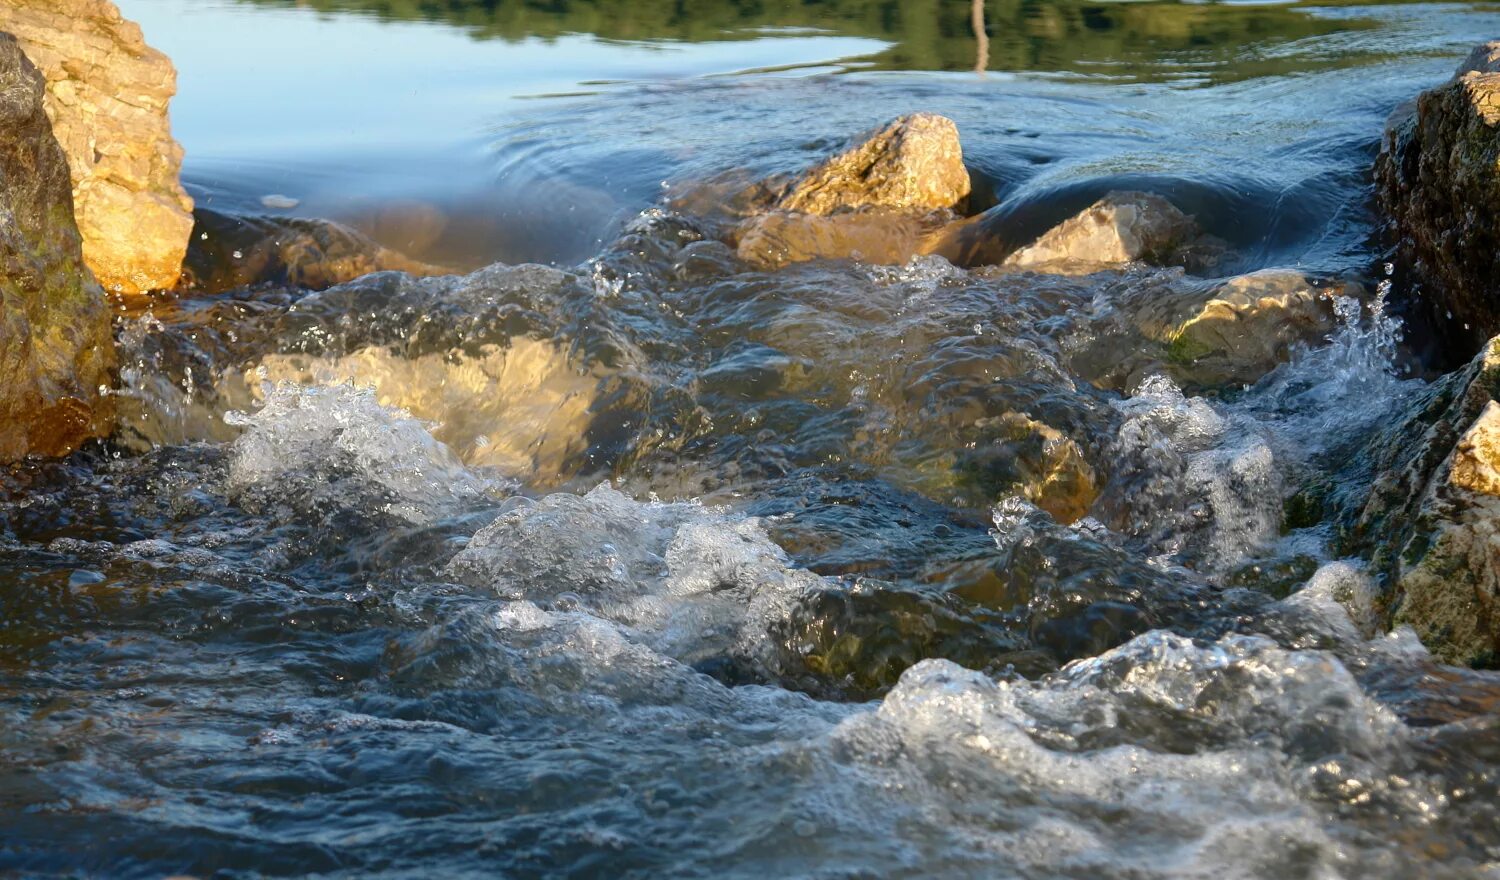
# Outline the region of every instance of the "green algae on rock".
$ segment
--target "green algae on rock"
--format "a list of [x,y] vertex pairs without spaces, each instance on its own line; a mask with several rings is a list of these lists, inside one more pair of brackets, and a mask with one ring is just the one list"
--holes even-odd
[[67,160],[54,137],[42,104],[44,80],[11,35],[0,34],[0,461],[18,459],[29,454],[60,455],[75,449],[84,439],[107,432],[113,410],[100,390],[110,382],[114,353],[109,314],[103,294],[83,264],[77,228],[73,216]]

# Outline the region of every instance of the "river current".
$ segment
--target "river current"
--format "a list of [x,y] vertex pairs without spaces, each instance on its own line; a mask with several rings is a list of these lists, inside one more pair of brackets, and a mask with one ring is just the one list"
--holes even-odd
[[[491,234],[461,233],[475,205],[424,192],[453,219],[419,256],[475,270],[427,279],[380,273],[317,293],[271,286],[121,310],[121,430],[64,461],[25,463],[0,475],[0,872],[26,876],[1358,878],[1500,878],[1500,674],[1438,665],[1409,631],[1379,632],[1350,608],[1373,586],[1339,527],[1370,485],[1369,443],[1452,362],[1399,320],[1371,201],[1369,170],[1388,111],[1448,75],[1472,42],[1500,34],[1494,5],[1076,6],[1001,8],[990,58],[975,66],[972,44],[931,58],[836,3],[825,21],[716,21],[716,35],[593,32],[644,53],[715,40],[842,39],[876,44],[803,66],[611,82],[502,104],[465,168],[481,168]],[[725,182],[795,172],[870,126],[915,109],[953,117],[976,182],[973,210],[996,206],[1016,235],[1039,232],[1110,190],[1147,189],[1172,199],[1225,248],[1212,269],[1139,266],[1074,276],[959,268],[936,256],[893,267],[829,260],[759,270],[723,242]],[[1225,276],[1288,268],[1339,287],[1333,326],[1250,377],[1207,376],[1176,360],[1147,330],[1164,308],[1203,301]],[[400,20],[395,4],[330,3],[321,13],[269,4],[216,7],[222,14],[342,22],[392,37],[423,28],[499,50],[556,35],[533,23],[519,37],[459,2],[452,21]],[[194,195],[244,207],[289,178],[219,176],[224,156],[193,166]],[[351,160],[338,186],[355,190],[384,166]]]

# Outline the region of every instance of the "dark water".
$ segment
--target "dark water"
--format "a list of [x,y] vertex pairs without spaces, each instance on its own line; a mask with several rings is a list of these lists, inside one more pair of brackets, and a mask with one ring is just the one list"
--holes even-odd
[[[438,279],[382,274],[319,293],[266,288],[122,315],[122,431],[67,461],[12,468],[0,491],[0,869],[24,876],[156,876],[1457,877],[1500,877],[1500,677],[1437,665],[1409,632],[1375,634],[1336,601],[1372,588],[1341,528],[1368,483],[1366,443],[1429,389],[1386,309],[1367,175],[1385,114],[1447,73],[1471,42],[1500,30],[1500,10],[1482,5],[1274,6],[989,3],[982,78],[967,3],[705,4],[691,14],[626,4],[194,4],[141,0],[123,5],[180,64],[183,96],[173,109],[197,195],[246,209],[275,192],[311,215],[442,219],[416,255],[487,269]],[[1218,280],[1144,266],[1077,277],[957,269],[935,257],[892,268],[834,261],[760,272],[734,257],[694,180],[795,170],[870,124],[919,108],[956,119],[983,206],[1038,230],[1121,185],[1165,193],[1229,248],[1214,276],[1284,267],[1347,286],[1334,331],[1296,347],[1254,383],[1225,383],[1183,366],[1148,330],[1156,315],[1205,300]]]

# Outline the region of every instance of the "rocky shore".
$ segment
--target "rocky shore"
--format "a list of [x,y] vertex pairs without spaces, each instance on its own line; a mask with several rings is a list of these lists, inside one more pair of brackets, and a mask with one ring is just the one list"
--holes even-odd
[[[261,286],[321,290],[386,270],[415,277],[445,274],[334,223],[196,212],[178,180],[183,151],[171,137],[167,108],[176,84],[171,64],[106,0],[0,0],[0,75],[0,304],[0,460],[68,454],[88,439],[111,436],[116,365],[109,302],[189,290],[201,295]],[[711,182],[674,193],[673,207],[698,217],[718,237],[697,252],[769,273],[814,260],[902,266],[915,258],[936,258],[987,277],[1071,278],[1160,267],[1159,295],[1118,328],[1134,353],[1101,373],[1100,386],[1116,392],[1144,376],[1161,372],[1186,390],[1220,395],[1258,382],[1338,327],[1337,300],[1368,295],[1349,279],[1310,276],[1293,267],[1222,273],[1230,247],[1160,192],[1113,189],[1043,230],[1028,229],[1007,209],[970,210],[973,185],[955,122],[932,113],[899,117],[790,178]],[[1340,525],[1340,549],[1367,560],[1377,584],[1373,596],[1345,596],[1355,616],[1385,629],[1409,625],[1443,661],[1487,667],[1500,659],[1500,284],[1500,41],[1477,48],[1452,77],[1393,114],[1375,168],[1378,197],[1401,273],[1389,297],[1436,328],[1448,359],[1472,361],[1434,384],[1363,451],[1349,479],[1368,486],[1330,496],[1320,512]],[[1006,461],[986,465],[1057,522],[1074,523],[1098,511],[1102,478],[1068,425],[1011,412],[989,426]],[[566,354],[549,348],[540,354],[490,353],[494,376],[537,374],[515,382],[548,391],[575,422],[590,401],[566,379]],[[505,448],[492,454],[521,462],[530,452]],[[358,379],[359,365],[348,360],[339,375]],[[477,400],[489,386],[482,382],[465,392]]]

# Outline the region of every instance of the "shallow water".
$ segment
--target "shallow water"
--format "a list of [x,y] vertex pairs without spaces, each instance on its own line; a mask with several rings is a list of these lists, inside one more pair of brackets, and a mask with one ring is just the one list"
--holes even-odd
[[[539,876],[1500,877],[1500,675],[1438,666],[1408,632],[1378,634],[1340,602],[1373,589],[1341,524],[1369,482],[1366,444],[1430,386],[1389,307],[1369,203],[1368,166],[1388,109],[1446,74],[1477,35],[1500,32],[1500,10],[1480,5],[991,6],[990,54],[976,75],[967,4],[714,5],[696,22],[601,6],[424,5],[428,18],[404,20],[396,4],[258,4],[122,3],[179,62],[183,87],[174,112],[196,194],[248,209],[269,191],[301,200],[294,212],[360,220],[362,205],[420,201],[446,217],[444,231],[414,253],[480,271],[425,280],[384,273],[318,293],[265,287],[122,313],[122,431],[67,461],[14,467],[0,484],[0,870],[27,876]],[[868,125],[915,108],[956,118],[986,207],[1018,238],[1123,185],[1166,193],[1229,248],[1213,276],[1285,266],[1346,285],[1331,332],[1296,345],[1257,382],[1223,382],[1176,360],[1149,328],[1210,296],[1217,280],[1144,265],[1079,277],[959,269],[934,256],[896,267],[832,261],[759,272],[719,242],[715,174],[791,172]],[[231,75],[258,84],[212,114]],[[309,67],[271,57],[303,39]]]

